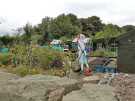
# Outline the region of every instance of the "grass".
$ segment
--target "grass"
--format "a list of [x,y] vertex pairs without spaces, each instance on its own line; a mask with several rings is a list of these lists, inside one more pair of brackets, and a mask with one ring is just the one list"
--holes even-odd
[[67,69],[65,68],[58,68],[44,69],[38,67],[36,68],[37,67],[31,68],[27,66],[23,65],[22,65],[15,67],[14,67],[11,65],[7,66],[5,65],[1,65],[0,68],[0,70],[10,73],[12,73],[17,75],[21,77],[23,77],[29,75],[34,75],[38,74],[49,75],[62,77],[66,76],[66,73]]

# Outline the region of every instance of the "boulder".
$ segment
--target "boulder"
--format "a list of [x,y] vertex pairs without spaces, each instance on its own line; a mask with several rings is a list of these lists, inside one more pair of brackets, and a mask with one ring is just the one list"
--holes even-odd
[[113,87],[105,85],[99,85],[101,86],[94,84],[84,84],[84,85],[81,90],[75,91],[72,92],[63,97],[63,101],[116,101],[118,100],[114,97],[113,88]]
[[5,82],[9,80],[15,79],[19,79],[20,77],[14,74],[4,72],[0,71],[0,83],[3,82]]
[[0,101],[62,101],[62,96],[74,90],[77,90],[81,88],[82,84],[81,84],[76,80],[69,79],[65,77],[65,78],[56,77],[56,76],[39,75],[35,75],[33,76],[27,76],[23,78],[13,79],[7,80],[6,82],[2,83],[0,83]]

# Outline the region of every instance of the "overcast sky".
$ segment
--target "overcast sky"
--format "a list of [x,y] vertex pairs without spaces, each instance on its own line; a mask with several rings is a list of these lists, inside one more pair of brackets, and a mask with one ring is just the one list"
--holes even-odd
[[129,24],[134,25],[135,25],[135,1],[133,0],[0,0],[0,22],[2,22],[2,24],[0,24],[0,31],[9,31],[14,28],[19,27],[29,22],[33,24],[37,24],[40,23],[41,19],[46,16],[55,17],[60,14],[63,13],[73,13],[77,15],[79,17],[86,17],[95,15],[100,17],[103,22],[107,23],[111,23],[116,24],[121,26]]

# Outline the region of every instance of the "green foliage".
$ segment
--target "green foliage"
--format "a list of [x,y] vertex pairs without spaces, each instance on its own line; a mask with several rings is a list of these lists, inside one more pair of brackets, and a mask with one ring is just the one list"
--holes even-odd
[[[31,40],[34,43],[41,44],[41,45],[45,44],[49,42],[53,39],[58,39],[62,37],[64,37],[68,39],[73,39],[71,38],[75,36],[79,33],[82,33],[86,35],[87,36],[91,36],[89,37],[95,36],[96,39],[105,38],[107,39],[111,37],[118,37],[119,34],[127,32],[132,30],[135,29],[135,27],[131,25],[122,26],[124,27],[120,28],[119,26],[111,24],[105,25],[107,24],[102,23],[101,19],[97,16],[93,16],[86,18],[79,18],[75,15],[71,13],[69,14],[61,14],[58,16],[54,18],[48,17],[43,18],[41,22],[41,23],[38,24],[34,26],[28,23],[22,28],[20,28],[17,30],[19,36],[12,37],[8,36],[4,36],[0,37],[0,45],[7,45],[11,46],[14,43],[19,43],[17,42],[28,44],[29,44]],[[22,34],[22,29],[24,30],[24,34],[23,35],[19,35],[20,34]],[[51,35],[51,39],[50,37]]]
[[[68,63],[66,62],[68,61],[69,61],[68,55],[66,53],[59,51],[52,49],[54,48],[48,47],[39,47],[37,48],[32,48],[32,50],[31,57],[32,57],[31,61],[31,65],[34,67],[39,67],[45,69],[56,67],[62,68],[66,67]],[[28,51],[28,47],[21,45],[16,45],[14,48],[13,55],[14,53],[14,57],[16,58],[17,65],[18,64],[29,66],[29,60]],[[62,63],[64,63],[65,61],[65,64]]]
[[34,66],[40,67],[45,69],[50,68],[52,67],[50,67],[53,62],[53,61],[57,60],[61,62],[61,64],[64,60],[64,53],[62,52],[56,51],[50,48],[37,48],[33,49],[32,55],[33,57],[33,62]]
[[80,21],[82,25],[82,29],[83,33],[84,33],[88,36],[95,35],[95,33],[101,31],[104,25],[102,23],[99,17],[95,16],[91,16],[93,17],[84,18],[80,19]]
[[73,25],[80,27],[81,27],[81,24],[76,15],[75,15],[71,13],[66,15],[68,16],[66,17],[69,17],[72,24]]
[[135,30],[135,26],[131,25],[125,25],[127,26],[123,26],[122,28],[124,32],[128,32],[134,30]]
[[[26,54],[27,52],[26,47],[19,45],[14,48],[15,49],[17,50],[13,50],[13,53],[16,57],[16,62],[17,60],[19,64],[18,64],[13,68],[14,67],[10,68],[4,68],[8,70],[8,72],[14,73],[20,76],[32,75],[37,74],[42,74],[42,73],[51,75],[60,76],[61,76],[61,77],[66,75],[66,71],[68,71],[70,67],[70,63],[69,62],[70,58],[70,54],[69,53],[59,52],[61,51],[56,51],[51,48],[47,47],[49,48],[33,48],[32,53],[32,67],[29,66],[28,61],[27,54]],[[63,64],[62,65],[57,64],[57,63],[52,65],[53,62],[54,64],[56,60],[61,61],[59,62]]]
[[17,64],[26,65],[30,64],[27,62],[29,62],[28,55],[28,46],[20,45],[16,45],[11,49],[14,56],[15,60]]
[[7,53],[0,53],[0,64],[4,65],[8,65],[11,61],[11,57],[12,59],[11,54]]
[[12,36],[13,37],[6,35],[5,36],[1,36],[0,39],[0,44],[1,46],[5,46],[12,45],[16,39],[16,38]]
[[33,31],[33,29],[32,24],[31,26],[28,22],[24,27],[25,28],[23,28],[25,33],[24,34],[22,37],[23,37],[23,42],[24,40],[26,44],[30,44],[28,43],[30,42]]
[[[50,34],[52,34],[54,38],[60,38],[61,36],[65,36],[70,38],[74,35],[80,32],[81,32],[81,30],[80,25],[81,25],[76,15],[72,14],[64,15],[66,14],[62,14],[53,19],[49,17],[47,17],[43,18],[41,24],[38,25],[38,29],[39,29],[38,33],[45,34],[47,32]],[[36,27],[35,31],[37,29]]]
[[26,76],[29,72],[29,68],[22,66],[16,68],[12,71],[15,75],[16,74],[23,77],[24,76]]
[[65,36],[64,36],[59,39],[63,42],[72,41],[71,38],[69,38]]
[[57,76],[62,77],[64,77],[66,74],[65,70],[61,69],[48,69],[50,70],[46,70],[44,73],[44,74],[49,75]]
[[27,75],[31,75],[40,74],[43,72],[38,68],[29,68],[29,67],[25,65],[21,65],[17,67],[10,70],[10,72],[11,72],[20,76],[23,77]]
[[44,32],[48,32],[49,30],[50,24],[53,20],[53,19],[49,17],[45,17],[44,19],[43,17],[41,24],[38,25],[40,31],[39,31],[42,35]]
[[32,36],[31,35],[32,44],[37,44],[38,42],[42,37],[42,35],[37,34]]
[[60,38],[61,36],[65,36],[70,37],[80,32],[80,28],[76,25],[75,26],[75,22],[74,25],[71,20],[73,20],[70,18],[72,17],[68,15],[67,17],[65,14],[62,14],[60,15],[52,21],[49,27],[49,31],[51,34],[52,32],[55,38]]
[[47,44],[48,43],[55,38],[53,36],[51,33],[45,32],[44,32],[42,36],[38,41],[38,44],[43,45]]
[[101,31],[97,33],[96,32],[95,39],[100,39],[105,38],[103,39],[108,39],[119,36],[120,34],[121,36],[121,31],[117,26],[110,24],[106,25],[103,29],[103,31]]

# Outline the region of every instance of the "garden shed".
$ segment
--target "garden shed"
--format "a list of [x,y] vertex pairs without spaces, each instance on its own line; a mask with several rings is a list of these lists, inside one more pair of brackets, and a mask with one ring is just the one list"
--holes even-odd
[[118,58],[117,64],[118,70],[119,72],[128,73],[135,73],[135,30],[131,30],[133,31],[130,31],[118,37],[118,55],[117,60]]

